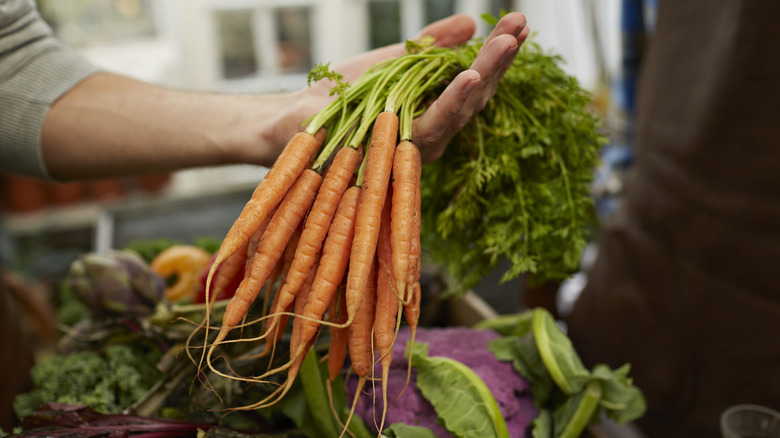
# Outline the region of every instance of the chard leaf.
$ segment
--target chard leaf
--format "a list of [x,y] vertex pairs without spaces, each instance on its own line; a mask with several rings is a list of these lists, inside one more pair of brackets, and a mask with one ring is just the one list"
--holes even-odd
[[537,308],[533,310],[532,323],[533,331],[539,353],[547,369],[556,385],[565,393],[571,395],[579,392],[588,381],[590,373],[584,366],[569,339],[556,324],[552,316],[545,309]]
[[553,382],[538,352],[533,336],[528,335],[523,337],[509,336],[495,339],[488,343],[488,347],[498,360],[511,362],[515,370],[531,383],[531,391],[535,406],[539,408],[543,407],[550,398],[553,391]]
[[576,396],[568,398],[565,403],[558,408],[553,415],[554,419],[555,436],[561,438],[575,438],[580,437],[587,426],[592,423],[598,421],[598,408],[602,393],[601,383],[596,380],[591,380]]
[[408,425],[403,423],[395,423],[383,431],[383,435],[389,438],[436,438],[436,435],[429,429],[425,427]]
[[[346,397],[340,377],[333,384],[332,402],[335,411],[340,412],[342,418],[338,420],[333,415],[325,388],[327,372],[325,363],[320,363],[315,352],[310,350],[303,362],[299,374],[299,378],[295,380],[291,389],[286,396],[281,399],[277,405],[281,412],[296,423],[297,427],[308,437],[315,438],[337,438],[341,436],[343,421],[347,418]],[[360,438],[369,438],[374,436],[359,417],[353,416],[348,427],[353,437]]]
[[606,415],[619,423],[624,424],[640,417],[646,412],[646,402],[640,389],[632,384],[632,380],[627,376],[630,369],[629,363],[613,371],[605,365],[601,364],[595,366],[592,374],[593,378],[601,380],[602,384],[603,392],[601,404],[605,411]]
[[484,320],[476,324],[473,328],[480,329],[490,329],[498,333],[503,336],[510,336],[523,337],[531,331],[531,312],[520,312],[522,313],[500,315]]
[[452,433],[460,438],[509,437],[509,433],[502,414],[494,397],[482,379],[468,367],[460,362],[446,357],[428,357],[428,344],[415,343],[413,351],[413,363],[417,373],[417,384],[422,394],[434,407],[445,427]]
[[545,409],[540,411],[538,416],[531,422],[532,434],[532,438],[549,438],[553,436],[553,430],[552,417],[549,410]]

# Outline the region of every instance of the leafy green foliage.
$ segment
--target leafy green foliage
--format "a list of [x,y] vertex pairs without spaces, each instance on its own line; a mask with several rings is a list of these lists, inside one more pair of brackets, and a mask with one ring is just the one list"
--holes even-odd
[[90,406],[97,412],[112,414],[118,413],[144,395],[163,375],[154,367],[163,354],[157,348],[146,344],[137,344],[132,347],[125,345],[109,345],[103,354],[90,351],[80,351],[66,355],[56,356],[40,361],[32,368],[31,373],[35,387],[33,391],[17,396],[14,405],[15,412],[21,418],[27,416],[44,403],[49,402]]
[[[452,293],[465,292],[477,284],[503,260],[511,262],[500,280],[507,281],[527,273],[536,281],[564,278],[576,269],[586,241],[585,230],[592,217],[593,204],[590,189],[601,146],[605,139],[599,132],[599,120],[589,109],[591,98],[574,77],[561,70],[562,57],[544,51],[532,41],[527,40],[498,85],[496,93],[481,112],[471,118],[449,145],[440,159],[423,167],[423,223],[422,244],[428,258],[437,263],[457,281]],[[328,136],[315,163],[316,169],[345,144],[356,147],[364,143],[379,111],[393,111],[399,114],[400,140],[412,140],[413,119],[437,98],[452,78],[472,65],[483,43],[479,38],[458,47],[436,47],[427,39],[406,42],[406,54],[377,65],[356,79],[348,89],[341,86],[338,74],[330,71],[328,65],[319,65],[312,70],[309,80],[330,79],[336,81],[339,96],[308,121],[307,132],[313,134],[322,127],[327,128]],[[362,181],[362,167],[357,180]]]
[[[319,362],[317,355],[314,351],[310,351],[304,360],[299,375],[289,393],[278,403],[277,407],[282,413],[295,422],[296,426],[308,437],[317,438],[339,438],[342,434],[343,425],[349,416],[343,382],[340,377],[331,383],[331,401],[325,391],[328,384],[326,380],[328,375],[326,362]],[[359,417],[353,415],[348,426],[350,436],[357,438],[368,438],[373,436]],[[333,414],[338,411],[340,418],[336,419]]]
[[403,423],[395,423],[383,431],[383,435],[390,438],[436,438],[435,434],[429,429],[425,427],[408,425]]
[[349,86],[348,82],[343,81],[344,75],[330,69],[330,63],[323,64],[317,63],[313,69],[307,74],[307,84],[310,85],[314,82],[324,79],[328,79],[336,83],[330,90],[330,95],[340,95],[344,93]]
[[[500,317],[494,321],[489,320],[479,324],[478,328],[493,328],[503,336],[490,342],[489,348],[499,360],[511,362],[516,370],[530,382],[535,404],[540,410],[540,414],[532,424],[534,438],[562,437],[578,437],[589,424],[598,423],[602,412],[619,423],[626,423],[641,417],[646,409],[645,400],[640,389],[633,385],[632,379],[628,377],[629,364],[614,370],[602,364],[596,365],[591,372],[585,368],[567,336],[560,330],[549,313],[541,308],[536,309],[516,315]],[[513,319],[517,325],[512,328]]]
[[472,370],[460,362],[451,358],[438,356],[428,356],[428,344],[416,343],[412,352],[414,366],[417,372],[417,385],[425,398],[431,402],[447,429],[456,433],[460,438],[493,436],[498,437],[508,437],[509,433],[504,419],[497,403],[484,381]]
[[589,109],[590,97],[577,80],[560,69],[561,58],[547,53],[532,41],[527,41],[500,83],[495,95],[455,138],[440,159],[423,167],[423,245],[427,254],[457,280],[461,292],[475,285],[504,259],[510,261],[510,268],[503,274],[502,281],[507,281],[527,272],[541,279],[558,279],[569,275],[578,265],[580,254],[586,242],[584,232],[586,223],[591,219],[592,203],[590,187],[603,138],[599,131],[599,120]]

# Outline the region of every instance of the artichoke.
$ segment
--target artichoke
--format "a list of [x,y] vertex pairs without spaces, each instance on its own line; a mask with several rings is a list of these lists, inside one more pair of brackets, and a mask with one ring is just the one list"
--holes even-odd
[[104,252],[83,254],[72,263],[64,281],[65,286],[69,288],[75,297],[87,305],[93,318],[100,319],[115,317],[133,317],[150,315],[162,298],[165,287],[164,280],[151,269],[146,261],[133,251],[127,250],[110,250]]

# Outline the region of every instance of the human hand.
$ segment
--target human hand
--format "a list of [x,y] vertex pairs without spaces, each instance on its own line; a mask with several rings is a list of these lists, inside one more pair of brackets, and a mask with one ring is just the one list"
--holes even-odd
[[[448,143],[476,112],[480,111],[495,92],[499,81],[511,64],[521,45],[529,33],[524,15],[520,13],[511,13],[502,17],[484,43],[481,51],[471,67],[457,75],[434,103],[420,116],[415,120],[413,128],[413,140],[421,150],[423,161],[428,162],[440,157]],[[434,22],[423,29],[416,38],[428,36],[434,37],[435,44],[443,47],[454,46],[465,43],[473,36],[476,27],[472,18],[464,14],[459,14]],[[398,43],[364,53],[333,68],[344,76],[345,81],[352,82],[370,67],[384,60],[403,55],[405,50],[405,43]],[[328,81],[319,81],[303,91],[309,98],[304,100],[308,112],[312,115],[330,101],[329,91],[332,84]]]
[[[486,39],[480,52],[470,68],[458,74],[442,93],[414,123],[413,130],[413,142],[420,147],[423,162],[430,162],[440,157],[451,140],[475,113],[479,112],[494,94],[503,75],[510,66],[529,33],[525,16],[520,13],[510,13],[501,18],[491,33]],[[427,30],[428,34],[440,39],[435,33],[441,34],[440,44],[458,44],[467,41],[447,40],[446,35],[455,39],[457,35],[466,36],[447,27],[451,25],[445,21],[432,24]]]

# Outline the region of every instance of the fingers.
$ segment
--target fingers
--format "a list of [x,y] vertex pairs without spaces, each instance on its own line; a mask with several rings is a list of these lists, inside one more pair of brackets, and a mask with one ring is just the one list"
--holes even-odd
[[522,43],[527,37],[529,33],[524,15],[519,13],[511,13],[502,18],[485,41],[481,50],[470,69],[460,73],[442,93],[436,101],[415,121],[414,132],[414,141],[421,149],[423,161],[429,162],[441,156],[447,144],[475,113],[482,109],[495,92],[502,76],[511,65]]
[[458,14],[439,20],[428,25],[418,34],[417,39],[427,36],[433,37],[436,45],[442,47],[450,47],[465,43],[474,35],[476,28],[474,20],[469,16],[465,14]]
[[480,84],[481,80],[479,74],[473,70],[467,70],[459,73],[426,112],[414,121],[414,143],[420,146],[423,162],[429,162],[439,158],[444,151],[444,147],[451,139],[467,122],[472,112],[463,112],[463,103],[468,101],[473,92]]
[[[526,17],[522,13],[516,12],[512,12],[501,18],[489,36],[485,39],[485,44],[489,43],[491,40],[500,35],[513,35],[517,38],[525,30],[527,35],[526,23],[527,23]],[[523,42],[518,38],[518,44]]]

